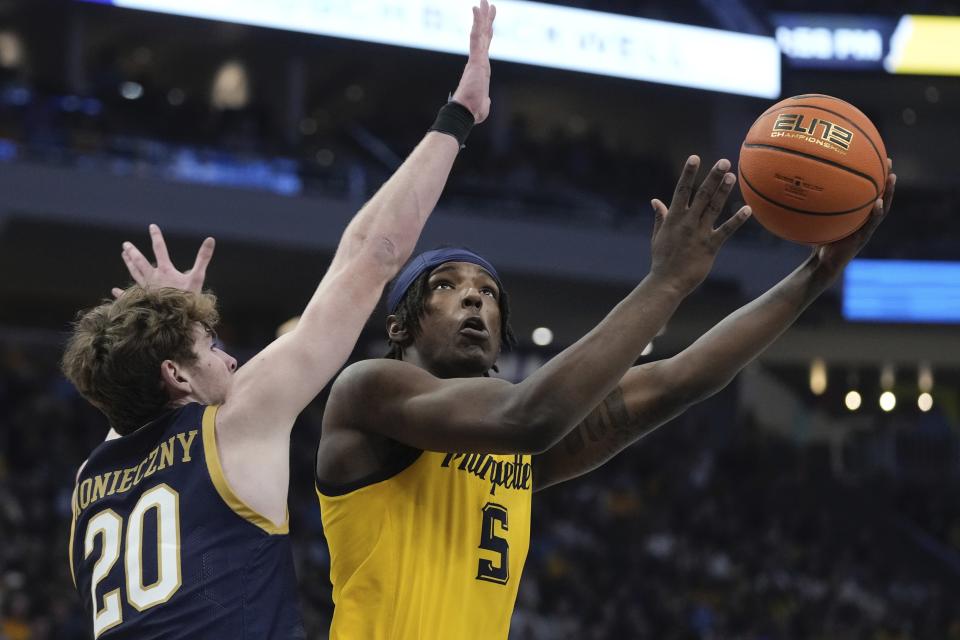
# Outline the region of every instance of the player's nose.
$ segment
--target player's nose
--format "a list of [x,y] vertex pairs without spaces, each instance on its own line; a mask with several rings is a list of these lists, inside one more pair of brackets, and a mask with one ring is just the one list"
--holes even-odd
[[483,301],[482,297],[477,289],[472,287],[466,289],[462,299],[462,307],[468,307],[472,306],[478,309],[482,308]]
[[227,354],[225,354],[228,368],[231,373],[235,372],[237,368],[237,359]]

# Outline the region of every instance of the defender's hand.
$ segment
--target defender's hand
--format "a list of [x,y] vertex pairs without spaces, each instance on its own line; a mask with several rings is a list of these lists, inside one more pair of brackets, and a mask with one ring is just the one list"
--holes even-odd
[[714,225],[736,181],[735,175],[729,172],[730,162],[725,159],[719,159],[694,195],[694,182],[700,162],[698,156],[691,156],[687,161],[679,180],[669,210],[658,198],[652,201],[655,217],[652,241],[652,256],[651,275],[662,279],[685,295],[693,291],[706,277],[712,267],[717,253],[722,245],[752,215],[749,207],[742,208],[717,229]]
[[[129,242],[123,242],[122,258],[133,280],[140,286],[157,288],[168,287],[198,293],[202,292],[206,269],[214,253],[215,242],[212,237],[205,238],[198,252],[193,267],[185,272],[178,271],[171,262],[163,236],[158,226],[152,223],[149,228],[154,256],[157,262],[156,267],[148,261],[136,246]],[[113,287],[112,292],[115,297],[119,297],[123,293],[123,289]]]
[[452,98],[472,112],[476,124],[483,122],[489,114],[490,106],[489,90],[491,71],[489,56],[489,48],[493,33],[493,24],[497,9],[486,0],[481,0],[480,7],[473,7],[473,23],[470,35],[470,47],[468,61],[458,86]]
[[[880,224],[888,214],[892,206],[897,178],[896,174],[889,172],[882,197],[876,201],[868,220],[859,230],[847,237],[832,243],[816,247],[814,253],[818,262],[818,267],[825,270],[831,278],[837,277],[843,269],[864,247]],[[888,159],[888,162],[892,168],[892,161]]]

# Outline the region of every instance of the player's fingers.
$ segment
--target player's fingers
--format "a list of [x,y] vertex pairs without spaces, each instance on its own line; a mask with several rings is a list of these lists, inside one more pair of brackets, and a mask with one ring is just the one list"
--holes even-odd
[[868,237],[873,234],[874,229],[883,221],[885,207],[884,198],[878,198],[875,202],[870,216],[863,228],[865,232],[864,235]]
[[468,60],[472,60],[482,53],[483,46],[482,29],[482,20],[479,7],[472,7],[473,17],[473,21],[470,33],[470,43],[468,55]]
[[725,159],[720,159],[713,167],[696,192],[691,206],[692,210],[691,213],[698,219],[702,216],[711,202],[723,179],[730,167],[730,162]]
[[749,206],[745,206],[723,223],[714,233],[714,237],[716,238],[718,247],[723,245],[752,215],[752,211]]
[[120,298],[125,290],[115,287],[111,290],[112,295],[116,298]]
[[883,213],[885,217],[888,214],[892,206],[897,178],[896,174],[890,173],[887,178],[884,192],[882,197],[883,203]]
[[172,264],[170,260],[162,233],[156,224],[150,224],[149,228],[154,256],[156,258],[158,266]]
[[884,218],[884,206],[883,199],[879,198],[875,202],[870,214],[866,222],[852,237],[851,241],[855,244],[857,252],[865,245]]
[[197,288],[198,292],[205,278],[206,269],[213,256],[215,247],[215,240],[211,237],[207,237],[203,242],[197,254],[195,262],[190,272],[191,289]]
[[658,199],[654,199],[650,202],[654,212],[654,224],[652,233],[652,237],[656,237],[667,215],[668,211],[667,207]]
[[666,218],[668,211],[668,207],[659,199],[655,198],[651,200],[651,205],[656,213],[662,218]]
[[124,251],[121,255],[125,265],[127,268],[130,275],[137,284],[142,284],[144,279],[140,270],[133,262],[128,252]]
[[490,4],[489,7],[489,23],[491,27],[496,18],[497,10],[496,5]]
[[699,167],[700,161],[698,156],[692,155],[687,160],[677,183],[671,204],[671,207],[683,207],[684,209],[688,206],[693,189],[694,181]]
[[130,274],[138,284],[145,285],[146,275],[153,268],[136,246],[129,242],[125,242],[123,245],[124,250],[122,256]]
[[734,185],[736,178],[734,174],[728,172],[722,176],[719,187],[715,190],[708,204],[704,209],[701,219],[702,223],[708,225],[711,230],[714,225],[725,205]]

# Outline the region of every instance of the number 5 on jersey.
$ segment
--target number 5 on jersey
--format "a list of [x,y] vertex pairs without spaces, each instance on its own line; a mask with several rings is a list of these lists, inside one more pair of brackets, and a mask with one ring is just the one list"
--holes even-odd
[[481,540],[478,548],[499,554],[499,561],[495,562],[489,559],[483,558],[479,559],[477,579],[505,585],[509,579],[509,545],[506,539],[496,535],[498,529],[504,532],[508,531],[508,513],[506,508],[496,503],[488,502],[483,506]]
[[[129,515],[126,534],[124,560],[126,595],[128,603],[139,612],[168,601],[182,584],[180,552],[179,494],[166,484],[160,484],[145,492]],[[111,509],[104,509],[89,520],[85,535],[85,559],[93,553],[96,537],[102,537],[101,555],[93,566],[91,592],[94,615],[93,624],[94,638],[123,622],[120,587],[103,594],[103,608],[98,608],[97,587],[107,577],[121,554],[123,519]],[[145,517],[149,510],[156,510],[157,532],[157,579],[149,585],[143,585],[143,532]]]

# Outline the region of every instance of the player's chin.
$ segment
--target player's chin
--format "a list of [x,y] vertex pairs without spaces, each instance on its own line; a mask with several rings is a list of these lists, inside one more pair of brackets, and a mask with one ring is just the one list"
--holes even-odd
[[496,355],[488,344],[475,342],[459,346],[456,352],[458,368],[464,370],[466,375],[484,373],[488,371],[493,365],[495,361]]

